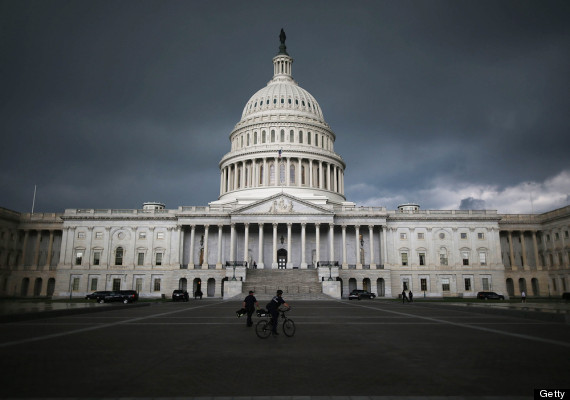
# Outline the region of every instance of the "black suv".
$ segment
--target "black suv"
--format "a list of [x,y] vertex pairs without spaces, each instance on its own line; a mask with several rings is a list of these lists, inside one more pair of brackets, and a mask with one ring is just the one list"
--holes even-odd
[[86,299],[93,299],[99,302],[102,298],[103,299],[111,293],[110,291],[96,291],[92,293],[85,296]]
[[115,302],[120,301],[124,303],[130,303],[138,300],[138,293],[134,290],[122,290],[118,291],[114,291],[110,292],[105,296],[97,300],[99,303],[110,302]]
[[183,290],[174,290],[172,296],[172,300],[175,301],[180,301],[178,300],[185,301],[189,301],[189,295],[187,291]]
[[377,296],[373,293],[369,292],[365,290],[359,290],[355,289],[354,291],[353,289],[349,295],[349,300],[356,299],[361,300],[361,298],[366,298],[373,299]]
[[495,300],[503,300],[505,299],[503,295],[500,295],[494,292],[484,291],[482,292],[478,292],[477,295],[477,299],[481,299],[488,300],[490,299]]

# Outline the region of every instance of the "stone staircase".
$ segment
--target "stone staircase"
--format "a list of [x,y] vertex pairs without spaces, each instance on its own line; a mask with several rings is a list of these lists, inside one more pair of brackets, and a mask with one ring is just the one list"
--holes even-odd
[[254,290],[256,298],[260,301],[272,299],[278,289],[283,290],[283,297],[286,301],[301,300],[330,300],[332,298],[322,293],[322,285],[318,278],[317,270],[283,269],[247,269],[245,278],[242,288],[242,296],[244,297],[248,294],[249,290]]

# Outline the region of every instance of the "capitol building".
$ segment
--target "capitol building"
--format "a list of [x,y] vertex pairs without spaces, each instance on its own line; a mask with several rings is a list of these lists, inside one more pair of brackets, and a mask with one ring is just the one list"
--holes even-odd
[[278,288],[283,290],[285,299],[347,298],[352,289],[365,289],[376,293],[379,299],[397,298],[403,290],[412,291],[416,297],[475,297],[478,291],[493,291],[509,296],[558,296],[569,290],[570,267],[570,206],[541,214],[505,215],[493,210],[423,210],[420,204],[403,204],[394,209],[359,206],[345,197],[345,161],[335,147],[336,134],[325,120],[323,111],[316,99],[293,79],[293,58],[288,54],[283,31],[279,51],[273,58],[273,77],[246,102],[240,120],[229,134],[228,152],[219,161],[219,197],[207,205],[170,208],[160,202],[147,202],[139,209],[66,209],[64,213],[22,213],[0,208],[0,297],[82,297],[96,290],[135,289],[141,298],[169,298],[175,289],[203,292],[204,297],[221,298],[242,297],[249,290],[254,290],[258,298],[270,297]]

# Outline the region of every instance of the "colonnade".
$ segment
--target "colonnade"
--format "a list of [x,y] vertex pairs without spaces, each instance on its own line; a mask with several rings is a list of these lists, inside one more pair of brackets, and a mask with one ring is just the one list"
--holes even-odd
[[[51,266],[51,260],[54,253],[54,241],[55,235],[61,230],[47,229],[20,229],[16,231],[16,237],[12,237],[14,232],[4,231],[4,239],[1,247],[0,266],[5,266],[16,267],[21,266],[25,269],[33,268],[38,269],[42,268],[47,269],[51,268],[55,270],[55,265]],[[44,263],[40,265],[41,246],[42,236],[45,231],[49,232],[49,236],[47,248],[47,255]],[[35,232],[34,242],[32,244],[30,238],[32,232]],[[28,255],[31,250],[32,260],[28,263]],[[23,232],[23,237],[21,240],[21,249],[19,245],[22,230]]]
[[[519,269],[528,270],[532,267],[542,271],[545,268],[561,268],[568,267],[570,263],[570,253],[567,247],[570,239],[566,236],[567,232],[562,229],[551,231],[544,231],[525,229],[519,230],[510,230],[506,231],[510,268],[514,271]],[[521,243],[520,254],[520,264],[516,258],[517,250],[514,246],[513,233],[517,233]],[[525,232],[530,232],[532,239],[532,250],[528,249],[525,237]]]
[[344,194],[344,171],[341,165],[321,160],[316,160],[299,157],[266,157],[237,161],[222,167],[221,172],[220,195],[233,191],[248,188],[279,186],[315,188]]

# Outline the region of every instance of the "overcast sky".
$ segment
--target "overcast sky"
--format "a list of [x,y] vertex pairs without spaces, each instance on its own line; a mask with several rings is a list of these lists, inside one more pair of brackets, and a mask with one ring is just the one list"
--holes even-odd
[[316,98],[337,138],[334,149],[346,160],[345,187],[347,199],[360,205],[383,206],[394,210],[399,203],[418,202],[423,209],[495,209],[502,213],[542,212],[570,204],[570,84],[570,1],[426,1],[250,1],[127,1],[0,0],[0,207],[29,213],[37,184],[35,212],[61,212],[67,208],[141,208],[144,201],[162,201],[169,209],[184,205],[206,205],[219,197],[219,161],[230,149],[229,136],[250,97],[273,77],[272,57],[278,52],[280,28],[287,33],[287,51],[294,59],[293,78]]

